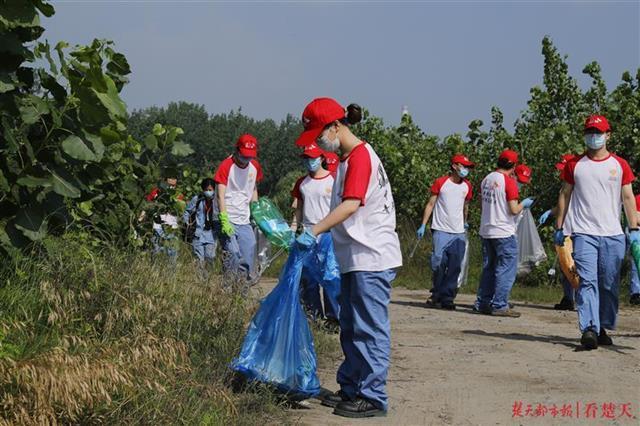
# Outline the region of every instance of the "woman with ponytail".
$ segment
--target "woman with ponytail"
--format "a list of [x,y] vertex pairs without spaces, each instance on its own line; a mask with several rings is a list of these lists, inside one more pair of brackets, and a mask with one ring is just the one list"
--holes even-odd
[[323,151],[334,152],[340,151],[341,157],[332,193],[330,214],[298,237],[297,245],[308,248],[314,246],[318,235],[330,230],[342,276],[340,303],[340,340],[345,358],[337,373],[339,391],[324,398],[323,405],[334,407],[334,414],[349,417],[386,416],[388,404],[385,387],[390,355],[390,323],[388,313],[391,284],[402,261],[399,241],[396,231],[395,207],[389,182],[383,165],[372,147],[352,133],[350,126],[362,121],[362,109],[353,103],[346,110],[332,98],[318,98],[307,105],[302,116],[305,130],[295,143],[303,147],[316,142]]

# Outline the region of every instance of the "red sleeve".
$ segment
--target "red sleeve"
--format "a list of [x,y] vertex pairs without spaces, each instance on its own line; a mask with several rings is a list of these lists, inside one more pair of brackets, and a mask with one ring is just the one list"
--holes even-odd
[[516,179],[505,175],[505,189],[506,197],[507,201],[518,200],[519,196],[519,192]]
[[639,213],[640,211],[640,195],[636,195],[635,199],[636,201],[636,207]]
[[568,162],[565,166],[563,172],[562,179],[566,182],[571,185],[575,185],[574,175],[576,166],[577,166],[577,162],[583,157],[581,155],[579,158]]
[[233,164],[233,158],[229,157],[222,161],[214,175],[214,181],[219,184],[227,185],[229,176],[230,170]]
[[150,202],[154,200],[158,197],[159,193],[159,188],[157,187],[155,187],[145,196],[146,200]]
[[302,200],[302,195],[300,191],[300,187],[306,176],[302,176],[296,181],[292,191],[291,190],[291,194],[294,198]]
[[627,161],[624,159],[615,155],[614,156],[614,157],[619,163],[622,169],[622,186],[624,186],[631,183],[635,180],[635,177]]
[[465,198],[465,201],[471,201],[473,196],[472,186],[470,182],[469,181],[465,179],[464,181],[466,184],[468,188],[468,192]]
[[443,176],[438,178],[434,181],[434,182],[431,187],[431,194],[433,195],[437,195],[439,194],[442,187],[448,178],[448,176]]
[[365,200],[371,176],[372,170],[371,158],[365,144],[362,144],[353,150],[347,161],[348,161],[347,171],[346,172],[342,197],[343,200],[350,199],[357,199],[361,201],[361,206],[365,206]]
[[256,182],[261,182],[263,179],[263,172],[261,166],[257,160],[256,159],[252,159],[251,162],[253,164],[257,171]]

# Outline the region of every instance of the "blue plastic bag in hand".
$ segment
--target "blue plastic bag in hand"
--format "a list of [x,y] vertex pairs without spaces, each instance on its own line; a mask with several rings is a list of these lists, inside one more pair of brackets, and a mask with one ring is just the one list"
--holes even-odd
[[321,389],[316,372],[316,356],[313,340],[305,314],[301,305],[299,289],[303,263],[311,255],[311,251],[304,251],[294,246],[280,276],[279,283],[263,301],[251,322],[245,337],[240,354],[231,364],[232,369],[241,373],[247,378],[276,386],[281,391],[295,396],[308,397],[317,395]]
[[333,305],[339,308],[338,298],[340,293],[341,277],[338,263],[336,258],[331,234],[328,232],[318,236],[318,242],[311,253],[304,262],[303,275],[306,280],[319,283],[324,289],[328,296],[335,302]]

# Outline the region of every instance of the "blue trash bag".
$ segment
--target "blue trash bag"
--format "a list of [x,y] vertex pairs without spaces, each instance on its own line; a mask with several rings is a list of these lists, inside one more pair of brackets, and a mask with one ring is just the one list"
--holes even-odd
[[311,255],[312,250],[301,249],[294,245],[288,258],[277,285],[263,301],[249,326],[239,356],[232,361],[231,368],[249,379],[273,385],[280,391],[292,397],[308,398],[317,395],[320,391],[320,385],[316,370],[316,356],[313,339],[305,314],[301,305],[299,291],[301,275],[304,262]]
[[339,267],[335,254],[332,238],[330,232],[326,232],[318,237],[318,242],[311,253],[306,259],[304,263],[303,276],[306,280],[319,283],[330,298],[335,302],[334,306],[339,307],[338,299],[340,294],[341,278]]

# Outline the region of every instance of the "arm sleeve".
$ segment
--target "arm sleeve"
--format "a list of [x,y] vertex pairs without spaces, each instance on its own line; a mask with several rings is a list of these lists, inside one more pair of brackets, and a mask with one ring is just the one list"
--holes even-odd
[[514,178],[507,176],[505,176],[505,189],[506,197],[507,201],[518,200],[519,196],[519,192],[516,180]]
[[441,189],[444,183],[448,177],[444,176],[446,177],[441,177],[436,179],[432,185],[430,190],[432,195],[439,195]]
[[218,168],[214,176],[214,181],[220,184],[227,185],[229,176],[230,169],[234,161],[229,157],[222,162]]
[[302,200],[302,195],[300,191],[300,187],[306,176],[303,176],[296,181],[292,191],[291,190],[291,194],[294,198]]
[[575,185],[574,175],[576,164],[577,166],[577,161],[570,161],[565,165],[562,176],[562,180],[566,182],[571,185]]
[[158,197],[159,193],[159,188],[155,187],[145,196],[146,200],[150,202],[154,200]]
[[342,198],[343,200],[350,199],[356,199],[360,200],[361,206],[364,206],[372,171],[371,159],[368,150],[363,146],[357,151],[352,153],[348,161],[348,165],[345,177]]
[[257,172],[256,177],[256,182],[261,182],[263,179],[263,172],[260,163],[256,160],[255,159],[250,162],[255,166]]
[[619,163],[622,169],[622,186],[624,186],[631,183],[635,180],[635,177],[632,170],[627,161],[621,158],[616,156],[616,159]]
[[464,200],[468,202],[472,200],[473,194],[472,187],[471,183],[467,180],[465,180],[465,182],[468,188],[468,192]]
[[187,224],[188,224],[190,216],[194,210],[197,202],[198,197],[197,196],[193,198],[192,198],[186,207],[184,212],[183,215],[183,222]]

